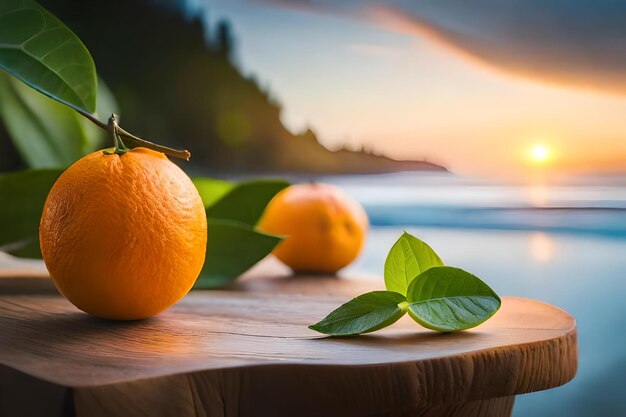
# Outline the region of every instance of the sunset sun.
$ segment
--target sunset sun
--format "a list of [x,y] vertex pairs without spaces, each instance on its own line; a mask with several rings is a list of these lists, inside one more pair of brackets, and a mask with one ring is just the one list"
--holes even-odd
[[543,163],[547,161],[550,157],[550,149],[543,144],[535,144],[531,150],[531,157],[533,161],[539,163]]

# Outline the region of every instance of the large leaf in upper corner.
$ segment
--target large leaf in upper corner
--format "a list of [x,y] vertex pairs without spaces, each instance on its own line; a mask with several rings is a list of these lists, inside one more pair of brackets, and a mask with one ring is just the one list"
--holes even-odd
[[[26,164],[32,168],[40,168],[67,167],[81,157],[93,151],[102,144],[103,139],[109,139],[105,131],[96,126],[72,109],[39,93],[13,77],[0,71],[0,121],[5,127],[15,147]],[[109,114],[115,110],[116,104],[112,94],[102,81],[99,85],[98,104],[99,113]]]
[[39,224],[45,200],[54,183],[62,171],[54,169],[32,170],[18,173],[0,174],[0,249],[18,256],[33,258],[41,258],[38,237]]
[[265,257],[281,242],[282,238],[255,230],[252,226],[228,220],[208,218],[208,227],[207,251],[205,263],[199,278],[194,286],[195,289],[205,289],[221,287],[232,281]]
[[1,0],[0,5],[0,68],[9,72],[33,88],[56,100],[89,113],[94,113],[96,109],[96,89],[97,83],[95,66],[92,58],[87,49],[77,36],[58,19],[33,0]]
[[207,209],[207,217],[232,220],[250,225],[254,225],[257,223],[271,199],[280,191],[289,185],[288,181],[280,180],[253,180],[239,183],[226,194]]

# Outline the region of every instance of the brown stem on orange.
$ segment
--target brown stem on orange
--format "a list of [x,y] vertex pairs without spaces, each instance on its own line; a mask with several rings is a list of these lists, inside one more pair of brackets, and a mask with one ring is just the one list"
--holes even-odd
[[71,106],[81,114],[98,126],[106,130],[110,131],[113,135],[115,146],[115,151],[112,153],[122,154],[129,150],[124,144],[122,137],[126,139],[126,143],[132,144],[132,147],[144,147],[175,157],[184,159],[188,161],[192,154],[187,150],[178,150],[160,145],[154,143],[138,137],[122,129],[117,122],[118,118],[114,113],[110,116],[108,124],[104,124],[94,116],[81,109]]
[[140,146],[144,147],[176,157],[184,159],[188,161],[192,154],[187,150],[178,150],[167,147],[153,143],[144,139],[137,137],[128,132],[123,129],[118,125],[117,130],[118,135],[125,138],[127,142],[132,143],[136,146]]

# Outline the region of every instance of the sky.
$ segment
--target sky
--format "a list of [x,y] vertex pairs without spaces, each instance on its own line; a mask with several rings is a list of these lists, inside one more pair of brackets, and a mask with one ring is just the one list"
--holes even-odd
[[282,122],[295,133],[310,126],[329,149],[366,147],[396,159],[424,159],[444,165],[461,174],[497,177],[528,177],[554,174],[611,173],[626,171],[626,3],[613,0],[556,0],[549,2],[541,0],[474,1],[454,0],[393,0],[382,3],[363,0],[190,0],[192,7],[205,16],[209,31],[220,18],[231,21],[237,43],[236,61],[245,74],[253,74],[283,106]]

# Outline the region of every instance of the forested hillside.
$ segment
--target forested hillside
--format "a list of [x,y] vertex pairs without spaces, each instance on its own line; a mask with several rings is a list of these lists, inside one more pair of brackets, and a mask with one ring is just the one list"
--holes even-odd
[[365,173],[410,170],[445,170],[440,166],[420,161],[396,161],[362,152],[343,151],[332,152],[320,145],[312,130],[294,136],[282,125],[279,117],[281,108],[254,80],[244,78],[230,58],[233,52],[233,29],[226,21],[205,29],[198,18],[186,16],[178,2],[158,2],[146,0],[116,0],[100,1],[44,0],[42,4],[64,21],[81,38],[93,55],[99,73],[117,97],[124,128],[141,136],[170,146],[191,149],[193,156],[187,168],[195,172],[246,173],[306,172],[315,173]]

